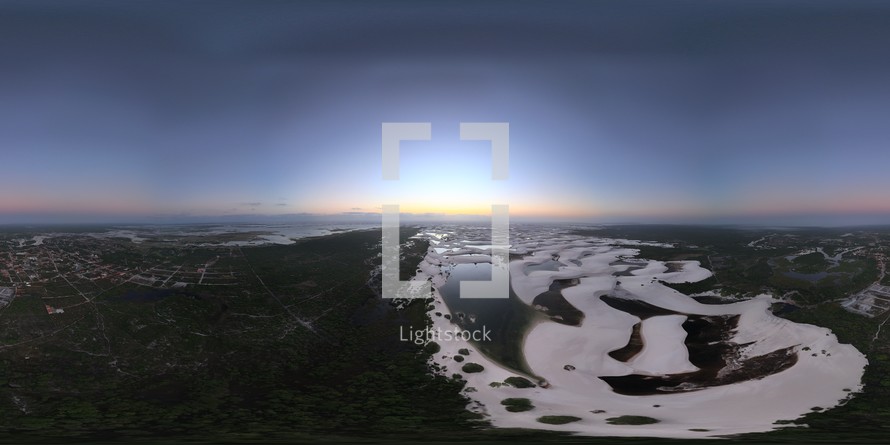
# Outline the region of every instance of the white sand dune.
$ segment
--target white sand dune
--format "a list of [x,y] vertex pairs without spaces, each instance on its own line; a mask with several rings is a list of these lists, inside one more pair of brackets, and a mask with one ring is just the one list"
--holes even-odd
[[689,362],[689,354],[684,342],[687,334],[682,325],[688,317],[680,315],[668,315],[652,317],[643,321],[641,327],[641,336],[644,342],[644,348],[627,363],[638,374],[663,375],[696,371],[700,369]]
[[[460,340],[440,343],[443,349],[433,358],[446,376],[458,372],[463,363],[474,362],[484,366],[484,372],[464,375],[468,383],[467,395],[474,401],[469,408],[486,414],[494,426],[569,431],[584,435],[647,436],[690,438],[765,431],[775,428],[775,421],[798,418],[818,406],[826,409],[837,405],[861,388],[861,379],[867,359],[851,345],[841,344],[828,329],[792,322],[773,316],[768,309],[773,299],[767,294],[745,301],[721,305],[705,305],[658,282],[697,282],[712,275],[696,261],[682,262],[681,270],[671,273],[663,262],[647,261],[630,276],[613,276],[630,266],[609,264],[638,254],[633,241],[551,236],[540,239],[525,235],[510,251],[530,255],[510,263],[511,283],[516,294],[526,304],[548,289],[553,280],[579,278],[579,284],[561,291],[566,300],[586,315],[580,327],[545,321],[535,325],[525,334],[524,351],[530,370],[551,384],[548,388],[494,387],[490,384],[518,374],[489,360],[468,343]],[[684,314],[649,317],[641,325],[644,349],[625,364],[607,354],[626,345],[639,318],[606,305],[599,296],[615,293],[685,314],[741,316],[731,340],[738,344],[752,343],[742,350],[743,358],[762,355],[782,348],[796,347],[798,362],[783,371],[757,379],[693,391],[641,396],[620,395],[599,377],[635,374],[658,375],[696,371],[685,345]],[[468,258],[431,251],[420,266],[422,278],[433,277],[434,285],[440,286],[446,278],[441,266],[479,260],[478,249]],[[536,408],[528,412],[510,413],[499,402],[508,397],[529,398]],[[660,421],[650,425],[610,425],[605,419],[624,415],[648,416]],[[454,324],[434,312],[451,313],[437,293],[431,313],[434,328],[453,329]],[[571,415],[582,420],[564,425],[546,425],[535,420],[542,415]],[[555,258],[561,263],[556,271],[538,270],[526,273],[526,266]],[[470,349],[470,355],[462,364],[452,360],[460,348]]]

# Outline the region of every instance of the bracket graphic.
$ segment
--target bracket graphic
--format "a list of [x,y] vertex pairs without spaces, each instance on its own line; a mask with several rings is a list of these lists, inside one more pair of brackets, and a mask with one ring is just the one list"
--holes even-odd
[[[492,280],[487,281],[462,281],[460,285],[460,298],[509,298],[509,205],[496,203],[492,208],[491,228],[492,232],[491,263]],[[427,298],[432,291],[430,282],[417,280],[400,281],[399,276],[399,204],[382,205],[382,272],[383,298]],[[460,123],[460,140],[487,140],[491,142],[492,154],[492,180],[506,180],[509,175],[509,123]],[[431,140],[431,123],[382,123],[383,180],[399,180],[400,142],[404,140]]]

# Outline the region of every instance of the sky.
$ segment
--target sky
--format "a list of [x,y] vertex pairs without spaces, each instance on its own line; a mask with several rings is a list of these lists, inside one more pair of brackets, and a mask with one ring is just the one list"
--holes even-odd
[[[508,204],[513,219],[574,221],[799,222],[838,221],[890,223],[890,3],[874,1],[650,1],[547,2],[513,1],[450,2],[280,1],[3,1],[0,9],[0,221],[261,216],[375,218],[383,204],[399,204],[403,212],[427,218],[488,214],[491,204]],[[382,180],[381,124],[385,122],[431,122],[432,140],[402,142],[400,181]],[[485,141],[460,141],[460,122],[505,122],[510,124],[509,180],[491,181],[491,148]]]

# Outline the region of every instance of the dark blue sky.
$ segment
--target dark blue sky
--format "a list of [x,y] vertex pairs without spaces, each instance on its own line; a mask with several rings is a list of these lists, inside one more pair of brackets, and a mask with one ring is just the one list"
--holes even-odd
[[[489,203],[507,203],[516,217],[607,220],[750,220],[885,215],[890,213],[890,85],[890,3],[847,1],[464,2],[82,1],[2,1],[0,7],[0,142],[5,168],[0,178],[0,213],[19,220],[30,215],[178,215],[375,213],[383,203],[398,203],[410,213],[485,213]],[[402,180],[395,183],[381,181],[380,128],[381,122],[433,122],[433,141],[403,145]],[[509,122],[511,126],[510,180],[496,184],[489,180],[490,158],[484,144],[458,141],[458,122]]]

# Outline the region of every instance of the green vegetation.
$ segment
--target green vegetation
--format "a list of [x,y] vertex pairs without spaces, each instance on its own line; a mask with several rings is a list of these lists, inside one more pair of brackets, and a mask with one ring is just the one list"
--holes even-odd
[[534,409],[534,406],[529,399],[525,398],[508,398],[501,401],[501,404],[505,406],[507,411],[514,412],[521,412],[528,411]]
[[831,265],[820,252],[814,252],[808,254],[802,255],[795,258],[792,262],[795,271],[807,274],[812,274],[824,271]]
[[216,267],[239,278],[238,286],[200,286],[162,293],[133,284],[77,282],[77,289],[94,298],[95,305],[73,306],[63,314],[47,316],[40,296],[72,294],[72,288],[63,286],[41,288],[15,299],[2,313],[0,328],[0,374],[5,384],[0,391],[0,428],[6,440],[127,440],[161,436],[207,440],[267,441],[273,436],[286,442],[323,435],[380,436],[413,438],[464,431],[469,435],[483,424],[478,416],[464,409],[469,400],[459,394],[465,382],[431,374],[425,362],[434,346],[421,347],[398,339],[400,325],[424,326],[427,321],[422,300],[398,313],[375,295],[375,281],[367,282],[379,248],[380,231],[364,231],[302,241],[295,245],[242,248],[161,247],[109,241],[119,259],[133,266],[165,260],[175,264],[200,264],[219,256]]
[[662,281],[660,283],[687,295],[701,293],[714,289],[718,283],[717,278],[713,276],[704,280],[693,283],[669,283]]
[[476,363],[467,363],[462,366],[461,370],[466,373],[476,373],[480,372],[484,370],[483,366]]
[[505,383],[516,388],[532,388],[536,386],[536,385],[526,378],[517,376],[513,376],[505,379]]
[[659,422],[659,420],[649,417],[645,416],[627,415],[622,416],[614,417],[606,419],[606,422],[612,425],[643,425],[654,424]]
[[561,425],[581,420],[581,418],[573,416],[559,415],[548,415],[546,416],[542,416],[536,419],[537,421],[541,423],[557,425]]

